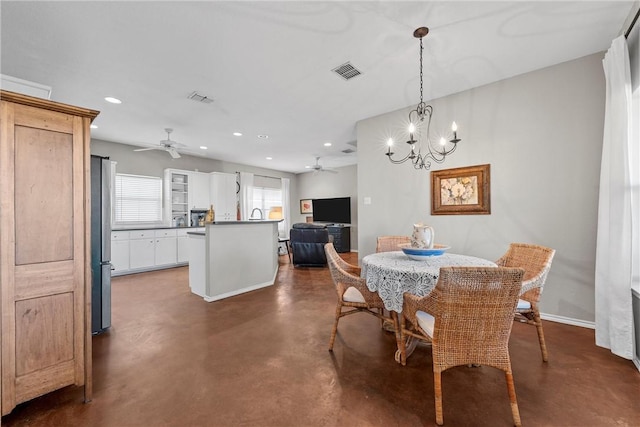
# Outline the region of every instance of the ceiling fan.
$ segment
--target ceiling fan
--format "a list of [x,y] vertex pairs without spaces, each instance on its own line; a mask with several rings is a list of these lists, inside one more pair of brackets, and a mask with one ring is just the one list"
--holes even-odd
[[162,150],[166,151],[170,154],[172,158],[176,159],[182,157],[177,151],[176,147],[180,146],[184,146],[184,145],[170,139],[170,135],[174,130],[170,128],[164,128],[165,132],[167,132],[167,139],[160,141],[158,146],[138,149],[132,150],[138,152],[142,151],[155,150]]
[[337,173],[338,172],[332,169],[328,169],[324,168],[321,164],[319,164],[320,157],[316,157],[316,163],[312,166],[310,168],[314,173],[323,172]]

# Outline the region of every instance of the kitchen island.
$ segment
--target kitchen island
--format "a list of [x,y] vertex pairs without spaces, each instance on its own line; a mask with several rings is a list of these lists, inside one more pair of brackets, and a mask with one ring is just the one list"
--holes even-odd
[[189,256],[189,282],[192,293],[202,297],[205,301],[210,302],[269,286],[274,283],[278,267],[278,220],[260,220],[258,221],[223,221],[206,224],[204,232],[188,232]]

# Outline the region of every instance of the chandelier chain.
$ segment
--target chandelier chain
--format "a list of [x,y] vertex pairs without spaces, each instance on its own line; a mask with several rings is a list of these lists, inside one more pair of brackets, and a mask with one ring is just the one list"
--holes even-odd
[[421,36],[420,41],[420,105],[424,104],[423,99],[423,41]]
[[419,62],[420,70],[419,76],[420,80],[420,102],[414,109],[409,112],[409,126],[408,130],[409,138],[406,142],[410,147],[409,153],[401,159],[393,158],[394,153],[392,147],[394,143],[393,138],[389,138],[387,142],[388,144],[386,155],[391,163],[398,164],[408,161],[412,164],[415,169],[429,170],[431,165],[431,161],[438,163],[443,163],[446,157],[454,152],[460,140],[457,135],[457,126],[455,122],[452,123],[451,130],[453,134],[451,139],[447,141],[444,137],[440,138],[439,145],[434,145],[430,136],[430,129],[433,112],[433,107],[424,103],[423,70],[423,37],[427,35],[430,30],[426,27],[420,27],[414,31],[414,37],[419,38],[420,42]]

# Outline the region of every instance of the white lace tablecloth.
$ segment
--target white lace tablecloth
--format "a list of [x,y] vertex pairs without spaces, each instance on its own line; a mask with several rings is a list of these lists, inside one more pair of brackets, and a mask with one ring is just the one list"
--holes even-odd
[[384,252],[367,255],[362,260],[361,277],[365,278],[367,286],[370,290],[378,292],[387,310],[401,312],[403,304],[403,293],[408,292],[418,296],[424,296],[431,292],[436,285],[441,267],[458,266],[497,266],[494,262],[480,258],[469,256],[446,253],[440,256],[436,256],[420,261],[411,259],[402,252]]

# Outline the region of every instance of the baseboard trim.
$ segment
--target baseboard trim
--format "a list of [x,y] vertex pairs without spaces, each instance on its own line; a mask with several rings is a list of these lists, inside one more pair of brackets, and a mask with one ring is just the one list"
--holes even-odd
[[266,287],[271,286],[275,284],[275,279],[279,270],[276,267],[276,269],[271,280],[266,282],[260,283],[225,293],[211,296],[204,296],[204,300],[207,302],[212,302],[227,298]]
[[578,319],[571,318],[563,316],[553,315],[551,314],[541,313],[541,319],[545,320],[576,326],[592,329],[595,329],[595,322],[590,322]]

